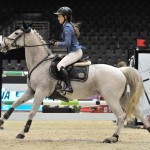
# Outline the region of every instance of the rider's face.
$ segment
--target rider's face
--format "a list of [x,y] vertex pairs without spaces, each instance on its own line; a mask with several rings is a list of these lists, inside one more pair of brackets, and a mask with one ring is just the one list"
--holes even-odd
[[62,15],[58,15],[58,20],[60,24],[63,24],[64,22],[64,16]]

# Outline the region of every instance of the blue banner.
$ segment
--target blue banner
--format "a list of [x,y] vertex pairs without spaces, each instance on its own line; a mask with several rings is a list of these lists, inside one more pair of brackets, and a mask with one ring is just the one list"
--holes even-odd
[[[4,106],[3,101],[16,101],[19,97],[25,93],[25,91],[7,91],[4,89],[2,89],[2,93],[1,97],[2,101],[2,106],[1,110],[7,110],[12,106],[10,105],[5,105]],[[15,110],[20,111],[30,111],[31,107],[32,109],[32,104],[24,104],[26,105],[23,104],[21,105],[16,108],[15,109]],[[38,111],[42,111],[42,106],[40,106],[38,110]]]

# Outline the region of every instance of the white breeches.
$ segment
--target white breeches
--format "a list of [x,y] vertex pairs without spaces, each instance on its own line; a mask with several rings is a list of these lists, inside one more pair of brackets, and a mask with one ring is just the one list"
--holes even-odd
[[62,67],[66,67],[71,64],[74,63],[80,59],[83,55],[83,53],[81,49],[78,50],[74,52],[72,52],[66,55],[57,65],[58,72],[59,71],[60,71],[61,66]]

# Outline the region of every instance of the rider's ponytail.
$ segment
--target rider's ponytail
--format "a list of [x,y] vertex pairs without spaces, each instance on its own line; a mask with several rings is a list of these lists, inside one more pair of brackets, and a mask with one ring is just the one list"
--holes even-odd
[[76,23],[70,22],[74,29],[76,35],[78,39],[80,35],[79,26],[80,23],[74,24]]

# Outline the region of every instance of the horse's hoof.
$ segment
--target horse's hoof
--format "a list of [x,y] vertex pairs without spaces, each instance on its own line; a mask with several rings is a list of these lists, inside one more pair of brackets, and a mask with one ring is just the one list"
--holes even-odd
[[4,123],[4,121],[2,120],[0,120],[0,128]]
[[105,143],[111,143],[111,141],[107,139],[106,139],[102,142]]
[[103,141],[103,143],[114,143],[118,142],[118,138],[114,137],[110,137],[112,138],[108,138]]
[[20,134],[19,134],[15,137],[18,139],[23,139],[25,136],[26,135]]
[[0,130],[3,130],[4,128],[5,127],[0,127]]

